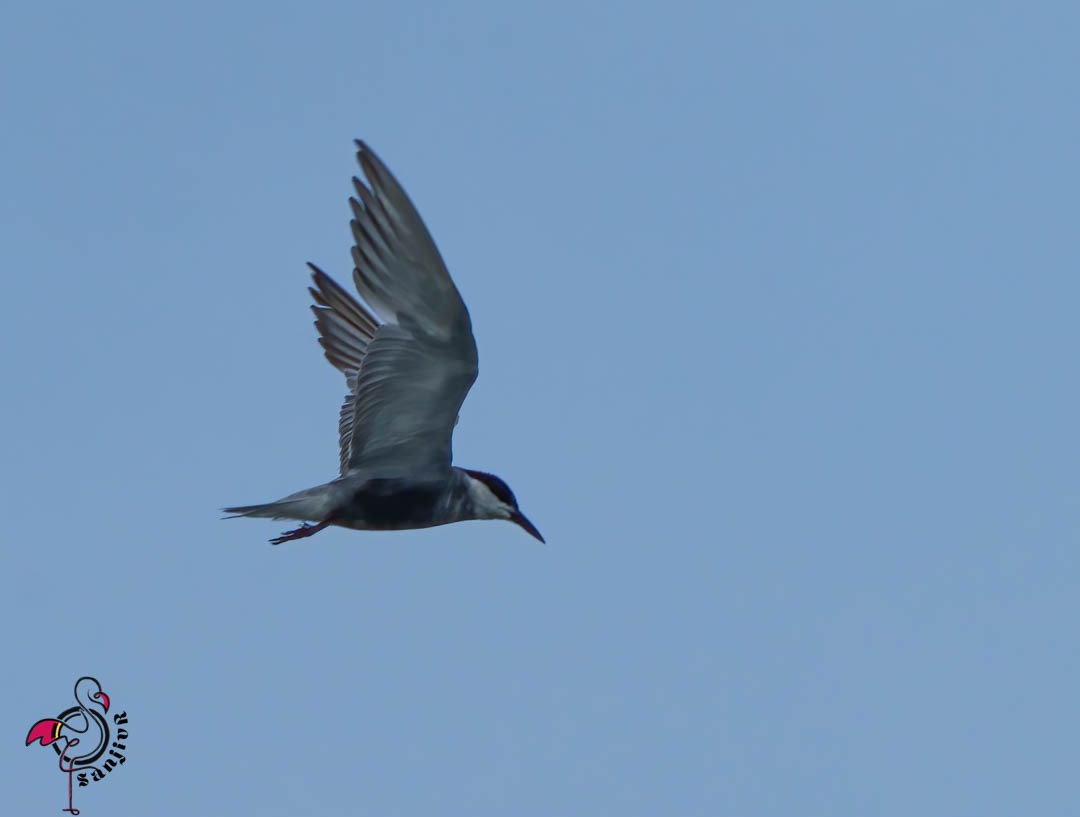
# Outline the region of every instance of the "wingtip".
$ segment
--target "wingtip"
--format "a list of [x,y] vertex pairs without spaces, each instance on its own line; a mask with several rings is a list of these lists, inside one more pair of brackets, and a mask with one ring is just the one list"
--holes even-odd
[[[355,157],[358,164],[366,171],[365,165],[372,153],[370,148],[362,139],[356,139],[354,142],[356,148]],[[354,182],[357,180],[354,176]]]
[[306,262],[306,264],[309,268],[311,270],[312,278],[318,286],[319,281],[323,279],[328,279],[329,277],[324,271],[312,262]]

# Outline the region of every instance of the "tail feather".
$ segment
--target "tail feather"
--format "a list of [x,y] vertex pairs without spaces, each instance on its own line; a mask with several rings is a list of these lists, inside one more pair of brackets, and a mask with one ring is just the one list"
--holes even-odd
[[336,487],[331,484],[319,486],[295,493],[273,502],[267,503],[223,508],[223,512],[231,515],[224,518],[255,517],[320,522],[335,510]]
[[279,502],[223,508],[223,512],[230,515],[223,518],[256,517],[279,519],[286,519],[291,518],[288,506],[291,503]]

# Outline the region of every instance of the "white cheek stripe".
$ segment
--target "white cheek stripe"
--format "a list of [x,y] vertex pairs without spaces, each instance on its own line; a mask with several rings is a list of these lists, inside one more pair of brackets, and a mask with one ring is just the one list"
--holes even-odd
[[505,519],[510,517],[511,512],[510,508],[497,498],[487,485],[479,480],[470,477],[469,488],[473,501],[475,511],[481,516],[489,518]]

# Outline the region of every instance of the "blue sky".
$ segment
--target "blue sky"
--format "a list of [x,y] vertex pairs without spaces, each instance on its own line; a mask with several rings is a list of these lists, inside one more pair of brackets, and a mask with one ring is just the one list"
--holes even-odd
[[[139,815],[760,815],[1063,814],[1074,800],[1080,516],[1077,237],[1080,119],[1075,90],[1080,11],[1068,3],[483,3],[19,4],[0,26],[2,309],[4,559],[0,595],[6,650],[0,777],[11,814],[58,814],[65,787],[48,750],[21,745],[31,723],[68,707],[75,678],[93,674],[130,720],[129,762],[110,779],[75,795],[85,817]],[[482,370],[455,433],[456,462],[504,476],[550,544],[493,521],[390,534],[329,530],[308,541],[273,549],[278,522],[218,520],[222,505],[266,501],[334,476],[341,377],[321,358],[308,310],[306,260],[347,282],[352,138],[367,139],[404,183],[426,219],[472,312]]]

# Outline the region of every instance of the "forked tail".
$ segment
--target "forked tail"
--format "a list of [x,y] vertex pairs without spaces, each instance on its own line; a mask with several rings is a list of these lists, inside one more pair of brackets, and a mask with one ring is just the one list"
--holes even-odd
[[222,509],[230,518],[243,517],[255,517],[320,522],[336,510],[334,501],[335,497],[329,486],[318,486],[285,497],[270,503],[230,507]]
[[253,517],[259,517],[277,519],[291,518],[287,509],[289,503],[281,502],[222,508],[223,512],[230,515],[224,518]]

